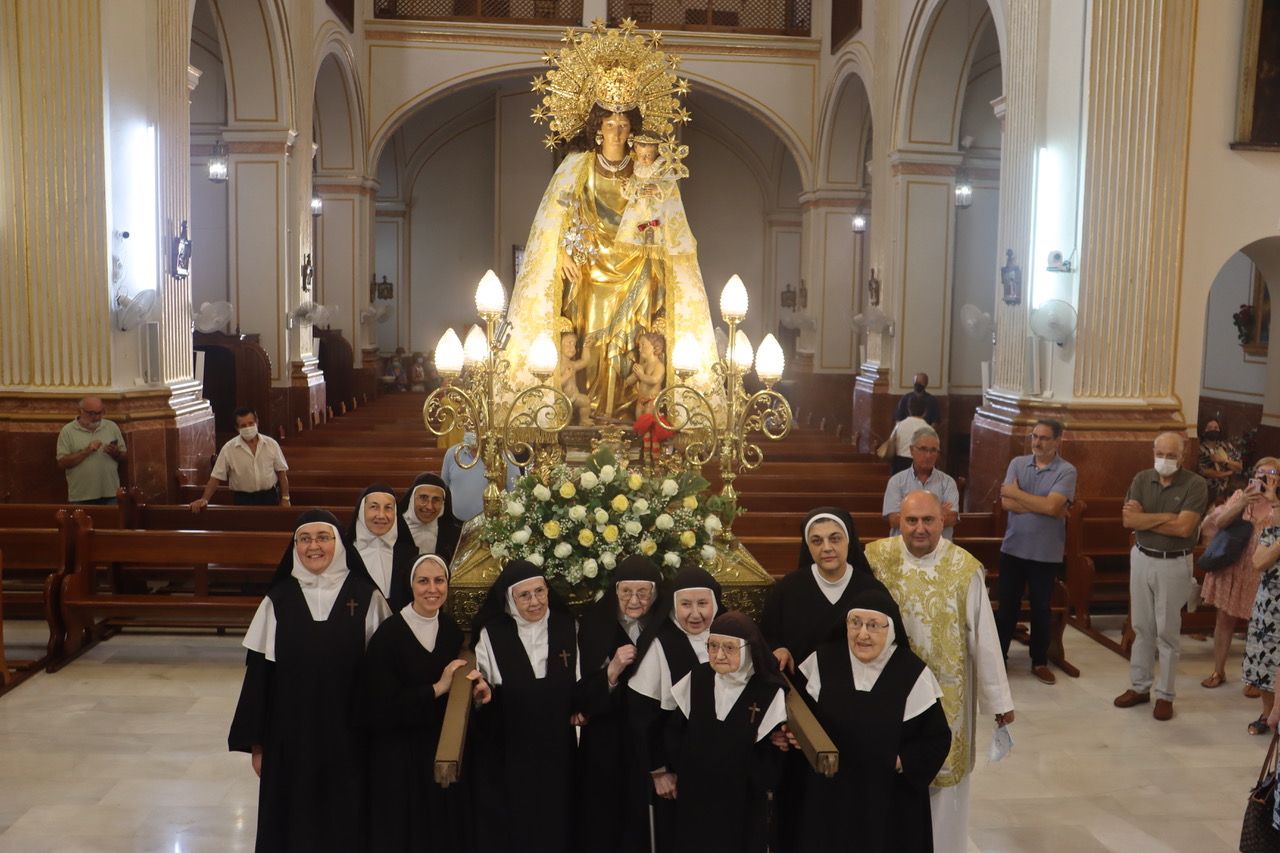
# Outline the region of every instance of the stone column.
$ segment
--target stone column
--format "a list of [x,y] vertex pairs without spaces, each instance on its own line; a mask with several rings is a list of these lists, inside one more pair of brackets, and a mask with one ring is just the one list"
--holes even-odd
[[318,257],[317,272],[324,304],[338,307],[338,319],[330,328],[339,328],[352,348],[358,386],[371,396],[374,377],[366,374],[362,350],[372,342],[376,346],[376,331],[372,323],[361,323],[360,312],[370,305],[369,278],[374,265],[371,260],[374,182],[358,176],[320,176],[314,189],[323,202],[323,214],[318,218],[315,242]]

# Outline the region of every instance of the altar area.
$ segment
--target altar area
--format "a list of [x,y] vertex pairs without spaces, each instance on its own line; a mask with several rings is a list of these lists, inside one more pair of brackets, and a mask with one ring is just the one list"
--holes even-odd
[[[564,155],[538,206],[511,295],[491,269],[477,284],[475,304],[481,321],[462,338],[449,329],[436,346],[434,364],[446,383],[423,404],[423,424],[447,447],[467,432],[476,436],[474,454],[453,453],[463,469],[483,461],[487,481],[483,513],[467,524],[454,560],[450,585],[453,611],[465,624],[507,560],[526,559],[542,567],[549,582],[573,603],[588,604],[608,585],[613,567],[630,554],[644,554],[669,577],[684,566],[702,565],[724,585],[726,605],[757,614],[771,578],[731,531],[739,508],[733,480],[763,463],[762,441],[783,439],[791,429],[792,408],[773,387],[784,371],[783,349],[770,334],[755,348],[739,327],[749,309],[746,288],[736,274],[724,285],[719,302],[723,330],[713,331],[710,308],[678,185],[691,178],[676,130],[692,118],[679,102],[690,86],[676,74],[680,59],[663,51],[660,33],[642,34],[629,19],[613,30],[597,22],[588,31],[566,30],[561,50],[543,57],[551,69],[532,82],[543,98],[531,117],[550,126],[546,146]],[[508,463],[524,471],[512,491],[504,491]],[[713,465],[723,486],[714,494],[702,472]]]

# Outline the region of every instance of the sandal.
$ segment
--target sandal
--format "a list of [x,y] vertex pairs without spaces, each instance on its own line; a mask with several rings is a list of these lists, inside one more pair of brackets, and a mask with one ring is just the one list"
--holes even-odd
[[1252,684],[1246,684],[1241,692],[1245,697],[1252,698],[1258,698],[1261,696],[1261,692],[1259,688]]
[[1260,716],[1259,718],[1248,725],[1248,732],[1252,735],[1265,735],[1269,733],[1270,729],[1265,716]]
[[1212,674],[1201,682],[1202,687],[1207,688],[1216,688],[1222,685],[1225,681],[1225,674],[1221,672],[1215,671]]

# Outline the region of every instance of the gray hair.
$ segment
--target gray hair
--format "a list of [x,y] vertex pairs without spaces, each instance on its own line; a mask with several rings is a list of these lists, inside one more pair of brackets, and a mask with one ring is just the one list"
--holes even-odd
[[922,437],[932,437],[941,441],[935,429],[929,426],[925,426],[917,429],[913,434],[911,438],[911,445],[914,446]]
[[1153,443],[1157,442],[1161,439],[1167,437],[1172,437],[1178,442],[1179,454],[1185,451],[1187,440],[1184,434],[1172,431],[1166,431],[1157,435]]

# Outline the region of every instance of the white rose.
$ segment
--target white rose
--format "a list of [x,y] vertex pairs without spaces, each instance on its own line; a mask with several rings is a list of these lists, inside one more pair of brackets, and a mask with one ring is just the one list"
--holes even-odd
[[598,565],[595,559],[586,559],[582,565],[582,575],[587,578],[593,578],[597,576],[598,572]]
[[707,544],[700,549],[700,555],[703,560],[709,562],[715,559],[716,555],[716,550],[713,545]]
[[647,513],[649,509],[649,502],[643,498],[637,498],[633,503],[633,507],[637,515],[641,515]]
[[518,517],[523,515],[525,511],[524,504],[519,501],[513,500],[507,503],[506,510],[508,514],[514,517]]
[[714,515],[708,515],[704,523],[704,527],[708,533],[713,535],[721,530],[723,526],[719,518]]
[[582,472],[580,476],[580,485],[584,488],[590,489],[596,487],[599,482],[597,475],[588,470]]
[[611,465],[606,465],[601,467],[598,477],[599,481],[606,484],[610,483],[615,479],[616,473],[615,467]]
[[609,519],[608,512],[602,508],[597,508],[594,513],[594,517],[597,524],[603,525],[608,523]]
[[671,567],[679,567],[681,563],[680,555],[675,552],[669,551],[664,554],[663,561],[664,564]]
[[673,479],[665,479],[662,483],[660,489],[662,495],[666,497],[673,497],[678,493],[679,489],[678,484]]
[[626,533],[633,536],[641,534],[642,526],[638,521],[630,520],[625,523],[624,528]]
[[661,513],[655,520],[655,527],[660,530],[670,530],[674,525],[674,520],[670,514],[666,513]]
[[540,501],[546,501],[550,499],[551,495],[550,489],[546,486],[542,484],[536,484],[532,491],[533,496]]
[[576,522],[582,522],[586,517],[587,511],[585,507],[581,505],[576,505],[571,507],[568,513],[570,519]]
[[572,545],[567,542],[561,541],[554,547],[554,555],[558,558],[563,559],[569,556],[573,550]]
[[527,526],[515,531],[511,535],[512,543],[519,545],[523,545],[527,543],[531,537],[531,529]]
[[606,551],[600,555],[600,564],[604,566],[605,569],[611,570],[616,566],[616,557],[614,553]]
[[536,552],[527,556],[526,559],[535,566],[542,567],[544,563],[544,559],[541,553]]
[[504,558],[508,555],[508,551],[505,545],[501,543],[496,543],[490,546],[491,555],[496,558],[500,559]]

